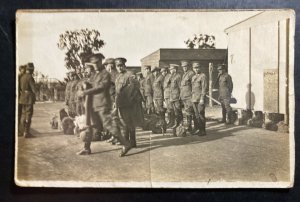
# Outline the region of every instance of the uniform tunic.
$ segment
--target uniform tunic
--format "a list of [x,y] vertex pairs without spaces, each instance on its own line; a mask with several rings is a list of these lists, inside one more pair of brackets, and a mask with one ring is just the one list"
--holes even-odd
[[184,106],[184,110],[186,114],[187,115],[189,116],[193,115],[193,106],[191,101],[192,93],[192,78],[195,74],[194,71],[190,70],[189,70],[183,74],[181,82],[180,97],[183,102]]
[[154,79],[154,77],[152,73],[149,73],[145,78],[144,84],[144,88],[146,103],[146,108],[148,109],[152,109],[153,107],[153,91],[152,87]]
[[177,73],[173,74],[172,73],[170,80],[170,102],[175,113],[175,116],[177,116],[177,119],[180,120],[182,119],[182,114],[180,100],[180,89],[181,79],[181,75]]
[[164,111],[163,106],[164,93],[163,91],[164,77],[163,75],[159,75],[154,79],[153,86],[153,96],[155,108],[157,112],[162,112]]

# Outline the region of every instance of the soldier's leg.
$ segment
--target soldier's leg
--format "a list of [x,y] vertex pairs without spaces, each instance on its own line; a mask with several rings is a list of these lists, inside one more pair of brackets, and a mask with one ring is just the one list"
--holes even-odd
[[205,104],[200,104],[199,102],[198,106],[199,118],[200,131],[200,135],[206,135],[206,124],[205,109]]
[[221,123],[225,123],[226,121],[226,110],[223,98],[221,101],[220,99],[222,110],[222,118]]
[[175,117],[173,107],[172,109],[172,104],[170,102],[169,98],[166,98],[165,100],[167,108],[168,117],[168,121],[167,126],[168,128],[174,125],[174,121]]
[[33,137],[31,133],[30,135],[31,120],[33,115],[33,104],[28,104],[30,105],[25,105],[23,106],[25,117],[25,124],[24,133],[24,137],[27,138]]
[[175,118],[175,123],[172,128],[173,129],[174,129],[179,126],[182,122],[183,117],[181,109],[181,106],[179,100],[177,101],[172,102],[173,110],[174,108]]
[[200,118],[200,114],[198,108],[198,102],[194,102],[193,104],[194,114],[195,114],[194,119],[194,130],[192,134],[193,135],[199,135],[200,133],[201,127]]
[[113,119],[110,113],[110,109],[104,109],[99,111],[98,112],[100,118],[101,118],[104,128],[105,128],[113,135],[118,137],[118,139],[123,146],[120,156],[123,157],[131,148],[131,146],[129,142],[122,136],[120,126],[116,119]]
[[153,96],[151,95],[149,95],[148,98],[149,99],[150,113],[155,113],[154,103]]
[[157,108],[160,118],[160,122],[162,123],[160,123],[162,128],[162,132],[165,133],[166,129],[165,113],[165,110],[163,106],[163,99],[158,99],[160,100],[156,100]]
[[230,105],[230,99],[225,99],[223,100],[224,106],[226,113],[225,120],[226,118],[226,123],[230,124],[231,122],[230,118],[232,111],[232,109]]
[[81,140],[84,142],[84,148],[75,154],[80,155],[87,155],[91,154],[91,147],[90,149],[92,138],[92,130],[93,129],[90,128],[86,129],[87,130],[81,132],[80,135]]
[[192,115],[193,113],[192,104],[191,100],[188,99],[183,101],[184,103],[184,110],[186,115],[187,125],[187,129],[190,133],[192,130]]

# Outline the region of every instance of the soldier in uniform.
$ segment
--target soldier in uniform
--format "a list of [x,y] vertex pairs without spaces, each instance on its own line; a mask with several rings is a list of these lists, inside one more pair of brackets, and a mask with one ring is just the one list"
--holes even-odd
[[144,87],[146,103],[147,114],[152,114],[150,113],[154,112],[153,97],[153,89],[152,89],[154,78],[153,74],[151,72],[151,66],[147,66],[145,67],[146,75],[144,83]]
[[233,84],[231,76],[226,72],[226,69],[224,64],[219,64],[218,67],[219,74],[216,82],[219,94],[219,101],[221,102],[222,110],[222,119],[221,123],[231,124],[230,123],[230,117],[229,119],[230,114],[232,111],[232,109],[230,105],[230,101],[233,88]]
[[[76,104],[76,114],[79,115],[83,115],[85,112],[84,105],[84,101],[83,97],[76,96],[78,95],[76,94],[80,91],[84,90],[83,87],[84,89],[84,84],[87,80],[86,76],[85,78],[85,73],[81,71],[79,71],[81,72],[77,74],[79,78],[78,83],[77,83],[75,88],[76,90],[75,97],[74,97]],[[82,69],[83,71],[83,68]]]
[[143,121],[143,113],[141,104],[142,100],[142,97],[138,88],[136,82],[130,72],[126,70],[125,64],[127,60],[124,58],[115,58],[115,64],[119,74],[116,80],[116,106],[118,114],[123,125],[123,132],[126,140],[130,140],[131,147],[136,147],[136,126],[141,126]]
[[76,102],[77,97],[77,93],[78,89],[77,90],[77,85],[79,81],[79,76],[75,73],[77,72],[73,72],[72,75],[72,81],[70,85],[71,85],[70,90],[70,101],[69,106],[71,109],[72,116],[76,116],[77,115],[76,111],[77,107]]
[[170,102],[170,81],[171,75],[172,74],[168,73],[169,66],[165,65],[161,70],[161,72],[164,77],[163,89],[164,93],[164,99],[168,115],[168,120],[167,127],[170,127],[174,125],[175,116],[173,108]]
[[[18,88],[18,95],[20,98],[20,80],[22,76],[26,73],[26,65],[22,65],[20,66],[19,67],[18,82],[19,87]],[[18,123],[20,123],[21,116],[22,110],[22,103],[21,105],[19,101],[18,103]]]
[[[121,154],[120,152],[120,157],[123,157],[131,148],[129,142],[125,140],[121,133],[120,126],[116,119],[113,119],[111,115],[111,99],[109,91],[111,83],[111,77],[109,73],[105,69],[102,64],[103,54],[92,54],[88,59],[87,65],[91,65],[98,69],[98,73],[95,74],[91,82],[92,84],[91,88],[80,92],[78,96],[92,96],[92,110],[95,112],[97,119],[101,121],[105,129],[106,129],[112,134],[118,137],[119,141],[123,144]],[[81,155],[87,155],[91,153],[91,148],[90,148],[92,136],[90,131],[87,130],[83,138],[84,144],[84,148],[76,154]]]
[[183,118],[180,101],[180,91],[181,79],[181,75],[177,72],[179,66],[176,64],[170,64],[170,70],[171,74],[170,83],[170,102],[174,111],[175,115],[175,124],[170,128],[174,129],[179,126],[182,122]]
[[69,113],[70,111],[70,94],[71,88],[72,78],[72,74],[73,73],[69,72],[67,74],[67,79],[68,79],[65,90],[65,103],[68,107],[69,109]]
[[194,111],[196,118],[198,122],[195,125],[196,129],[193,135],[197,135],[202,136],[206,135],[206,128],[205,107],[205,98],[207,91],[207,78],[205,74],[201,72],[201,68],[199,63],[197,62],[192,63],[193,69],[196,74],[192,77],[192,99]]
[[190,132],[192,132],[192,120],[194,117],[194,126],[197,121],[194,114],[193,105],[191,101],[192,95],[192,78],[195,74],[193,70],[190,69],[190,65],[188,61],[181,61],[181,65],[183,69],[184,73],[182,77],[181,83],[180,96],[181,99],[184,105],[184,110],[186,115],[187,125],[187,130]]
[[[117,77],[118,73],[118,71],[116,69],[114,61],[114,58],[107,58],[103,64],[105,67],[106,71],[110,73],[111,77],[111,81],[110,92],[111,99],[113,108],[115,108],[115,89],[115,81]],[[108,131],[105,131],[104,134],[104,139],[107,139],[107,142],[113,142],[114,138],[114,137],[109,134]],[[115,141],[114,144],[116,143]]]
[[145,100],[145,91],[144,86],[145,80],[143,76],[142,72],[137,72],[139,73],[136,73],[137,80],[139,81],[139,87],[143,100],[142,105],[143,109],[146,109]]
[[164,96],[163,87],[164,81],[164,77],[161,73],[160,75],[160,68],[156,67],[152,70],[153,76],[154,74],[153,91],[153,97],[155,109],[156,113],[159,114],[161,120],[161,124],[164,129],[166,125],[165,120],[165,111],[163,106]]
[[30,133],[31,120],[33,115],[33,105],[35,104],[36,94],[36,90],[35,83],[34,79],[32,75],[34,70],[34,66],[33,63],[28,63],[26,67],[26,72],[20,79],[20,93],[19,102],[22,106],[22,112],[20,124],[19,126],[22,132],[24,137],[27,138],[34,137]]

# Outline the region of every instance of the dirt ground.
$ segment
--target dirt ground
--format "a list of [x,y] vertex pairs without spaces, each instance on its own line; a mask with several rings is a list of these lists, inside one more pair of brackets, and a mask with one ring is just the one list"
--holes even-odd
[[[66,181],[99,182],[101,187],[101,182],[145,182],[152,186],[160,182],[204,182],[209,183],[218,182],[253,181],[268,182],[289,181],[289,140],[288,135],[257,128],[252,128],[245,126],[226,126],[213,121],[207,121],[207,136],[172,137],[170,131],[165,135],[159,134],[153,134],[149,131],[143,131],[137,128],[137,148],[130,150],[127,157],[119,158],[120,146],[116,146],[100,141],[92,143],[92,154],[88,156],[79,156],[75,153],[82,148],[83,144],[75,135],[65,135],[59,130],[51,129],[49,122],[53,113],[57,113],[63,107],[63,103],[36,103],[34,111],[32,131],[36,138],[26,139],[22,137],[17,138],[17,160],[16,179],[23,182],[34,181]],[[219,108],[208,108],[206,112],[208,117],[213,118],[220,117],[221,112]]]

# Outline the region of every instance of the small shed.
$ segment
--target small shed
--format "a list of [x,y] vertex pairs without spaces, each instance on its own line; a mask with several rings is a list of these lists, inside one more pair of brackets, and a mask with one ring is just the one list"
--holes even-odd
[[228,69],[229,73],[232,77],[234,86],[233,94],[237,101],[236,107],[245,109],[257,110],[272,113],[280,113],[285,115],[287,122],[289,106],[289,87],[293,86],[290,81],[293,69],[293,52],[291,53],[293,45],[293,39],[294,35],[291,29],[291,24],[294,19],[294,13],[290,10],[265,11],[229,27],[224,31],[228,36]]

